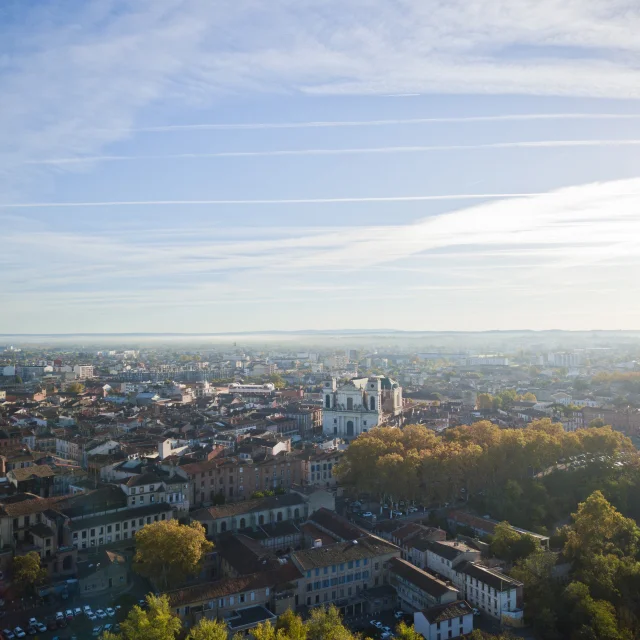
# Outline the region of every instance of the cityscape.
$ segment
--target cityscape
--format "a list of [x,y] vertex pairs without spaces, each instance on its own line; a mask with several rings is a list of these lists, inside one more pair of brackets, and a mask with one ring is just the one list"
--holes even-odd
[[636,0],[74,0],[3,0],[0,4],[0,640],[493,640],[640,640],[640,2]]
[[[84,337],[82,348],[67,338],[18,339],[0,350],[0,527],[5,636],[70,632],[76,637],[128,633],[137,615],[160,616],[163,607],[176,623],[176,633],[210,633],[193,638],[259,635],[282,624],[327,625],[369,638],[412,637],[438,638],[507,632],[523,637],[565,632],[570,619],[548,617],[555,607],[568,605],[567,585],[577,584],[591,561],[580,545],[634,545],[624,537],[640,513],[640,461],[636,448],[640,434],[640,348],[635,335],[510,332],[459,337],[465,348],[451,349],[451,335],[335,333],[328,336],[194,337],[148,336],[142,340]],[[608,517],[619,530],[600,540],[587,537]],[[633,614],[624,594],[615,606]]]

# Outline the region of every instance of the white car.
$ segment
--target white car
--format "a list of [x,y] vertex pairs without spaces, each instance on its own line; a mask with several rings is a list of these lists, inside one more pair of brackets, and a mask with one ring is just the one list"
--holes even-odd
[[405,615],[403,611],[399,610],[398,610],[394,612],[394,617],[399,620],[400,618],[401,620],[404,616]]
[[111,623],[104,625],[103,632],[112,631],[113,629],[113,624],[109,624]]
[[391,634],[392,632],[391,628],[387,626],[383,626],[379,629],[384,633],[386,633]]
[[104,611],[106,611],[106,613],[109,617],[113,617],[115,614],[115,612],[113,608],[108,608]]
[[31,617],[28,622],[28,626],[33,627],[35,627],[38,623],[37,619],[35,617]]
[[416,507],[409,507],[408,511],[409,513],[413,513],[418,511],[418,508]]
[[363,518],[368,518],[373,516],[373,513],[369,511],[365,511],[367,512],[363,512],[362,515]]
[[26,637],[26,633],[21,627],[17,626],[14,630],[15,637],[19,638],[23,638]]
[[88,619],[93,622],[97,620],[98,620],[98,618],[95,613],[91,612],[87,614],[86,614]]
[[42,623],[39,622],[35,625],[34,625],[37,630],[39,633],[43,633],[47,632],[47,626]]
[[378,621],[374,620],[371,620],[370,623],[373,626],[378,629],[379,629],[382,627],[382,623]]
[[4,629],[2,633],[6,639],[7,640],[13,640],[15,639],[15,635],[12,630],[8,629]]
[[95,614],[98,618],[103,619],[107,617],[107,614],[102,609],[98,609],[95,613]]
[[102,632],[103,631],[103,627],[101,626],[96,626],[98,627],[94,627],[92,631],[92,635],[95,637],[99,636]]
[[56,615],[56,619],[57,621],[62,620],[64,620],[65,616],[64,616],[63,612],[57,612]]
[[91,613],[92,611],[91,607],[88,605],[84,605],[83,610],[85,614]]
[[74,616],[76,617],[80,616],[83,612],[81,608],[80,607],[76,607],[74,610]]

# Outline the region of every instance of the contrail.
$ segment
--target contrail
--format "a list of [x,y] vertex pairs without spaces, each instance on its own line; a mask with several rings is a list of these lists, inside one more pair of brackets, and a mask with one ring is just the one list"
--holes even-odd
[[91,129],[95,131],[115,131],[135,133],[140,132],[153,132],[158,133],[178,131],[201,130],[285,129],[339,127],[387,126],[400,125],[414,125],[434,123],[463,123],[503,121],[551,120],[574,119],[579,120],[616,119],[640,119],[640,114],[592,113],[551,113],[549,114],[510,114],[479,116],[467,116],[437,117],[406,119],[392,119],[357,121],[322,121],[271,123],[210,123],[175,125],[166,125],[146,127],[111,129]]
[[604,139],[602,140],[557,140],[512,142],[460,145],[393,146],[383,147],[344,148],[250,151],[229,151],[205,153],[191,153],[140,155],[105,155],[27,160],[23,164],[29,165],[64,165],[100,162],[197,159],[296,156],[353,155],[409,153],[492,149],[573,147],[618,146],[640,146],[640,139]]
[[410,202],[433,201],[525,198],[539,196],[555,196],[553,192],[535,192],[531,193],[499,193],[477,194],[458,194],[436,195],[372,197],[320,198],[294,199],[267,199],[245,200],[236,199],[192,200],[117,201],[91,202],[52,202],[30,203],[10,203],[0,204],[0,209],[55,208],[78,207],[115,207],[138,206],[166,206],[233,205],[278,205],[301,204],[329,204],[379,202]]

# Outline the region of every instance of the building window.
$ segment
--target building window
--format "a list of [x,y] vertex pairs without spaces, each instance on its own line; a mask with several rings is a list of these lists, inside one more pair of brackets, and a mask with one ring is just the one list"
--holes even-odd
[[348,399],[347,397],[347,410],[353,410],[353,399],[349,397]]

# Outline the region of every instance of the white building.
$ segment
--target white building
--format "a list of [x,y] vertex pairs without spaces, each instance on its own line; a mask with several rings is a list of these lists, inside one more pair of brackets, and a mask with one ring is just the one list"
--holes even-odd
[[78,379],[86,379],[94,377],[94,371],[92,365],[74,365],[73,371],[76,375]]
[[490,616],[500,620],[506,617],[511,621],[522,617],[522,610],[521,606],[523,584],[500,572],[472,562],[468,562],[457,568],[453,581],[463,597],[473,606]]
[[436,606],[423,611],[414,612],[414,630],[428,640],[447,640],[451,638],[457,638],[473,632],[473,612],[471,607],[467,602],[460,600],[455,602]]

